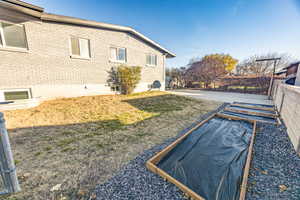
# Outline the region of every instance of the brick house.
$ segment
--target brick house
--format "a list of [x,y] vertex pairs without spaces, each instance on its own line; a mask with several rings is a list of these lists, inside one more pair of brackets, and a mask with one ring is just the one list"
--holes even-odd
[[154,81],[159,81],[162,85],[161,90],[164,90],[165,76],[165,59],[175,57],[175,55],[140,33],[129,27],[109,24],[75,18],[53,14],[46,13],[43,8],[17,0],[0,0],[0,102],[3,101],[19,99],[45,99],[63,97],[68,97],[103,94],[113,94],[116,92],[107,84],[110,68],[123,64],[130,66],[142,66],[142,76],[141,81],[135,90],[136,92],[149,90]]

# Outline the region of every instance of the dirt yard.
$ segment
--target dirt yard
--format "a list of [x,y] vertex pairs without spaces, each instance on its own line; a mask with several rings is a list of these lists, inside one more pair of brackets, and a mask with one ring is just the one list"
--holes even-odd
[[94,194],[90,193],[97,184],[103,183],[111,177],[123,165],[145,150],[163,142],[167,138],[176,136],[178,132],[189,125],[201,115],[218,107],[221,103],[178,96],[162,92],[149,92],[130,95],[80,97],[54,100],[45,102],[35,108],[25,110],[9,111],[5,112],[6,123],[9,131],[18,174],[23,192],[3,199],[16,200],[55,200],[86,199]]

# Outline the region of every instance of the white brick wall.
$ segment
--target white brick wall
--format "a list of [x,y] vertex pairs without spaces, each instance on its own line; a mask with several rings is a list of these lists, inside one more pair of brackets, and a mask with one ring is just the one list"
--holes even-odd
[[[158,80],[164,85],[165,57],[162,52],[128,33],[101,29],[55,23],[43,22],[37,19],[0,7],[0,20],[15,22],[24,24],[25,26],[29,49],[29,52],[16,52],[6,51],[0,48],[0,89],[17,88],[31,88],[33,97],[51,98],[65,96],[76,96],[102,94],[109,94],[113,93],[107,85],[108,73],[111,67],[120,64],[109,62],[109,47],[114,46],[123,47],[127,48],[127,65],[134,66],[142,66],[142,79],[135,91],[143,91],[148,90],[148,85]],[[69,40],[71,35],[90,39],[91,55],[91,60],[86,60],[74,59],[70,58],[70,49]],[[146,67],[146,53],[156,54],[158,58],[158,65],[155,67]]]

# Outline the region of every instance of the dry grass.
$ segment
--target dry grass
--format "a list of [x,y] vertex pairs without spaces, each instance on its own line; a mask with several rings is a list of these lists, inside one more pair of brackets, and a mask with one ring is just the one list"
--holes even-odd
[[[5,116],[10,133],[12,146],[17,167],[17,171],[20,178],[23,191],[16,195],[4,198],[11,200],[25,200],[48,199],[52,200],[86,199],[95,186],[104,182],[109,178],[123,165],[143,151],[157,144],[161,143],[167,138],[175,136],[181,130],[193,122],[198,116],[214,109],[221,104],[210,101],[203,101],[172,95],[162,92],[148,92],[131,95],[109,96],[98,96],[60,99],[45,102],[36,108],[5,112]],[[62,184],[59,191],[51,192],[52,187],[58,184]]]

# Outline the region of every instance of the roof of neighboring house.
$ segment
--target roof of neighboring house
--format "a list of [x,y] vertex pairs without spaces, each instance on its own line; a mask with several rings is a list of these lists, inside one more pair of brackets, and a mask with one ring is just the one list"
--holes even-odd
[[288,71],[286,69],[282,69],[275,73],[276,75],[280,75],[286,73]]
[[286,67],[282,68],[284,69],[288,69],[295,66],[299,66],[300,62],[300,61],[292,63]]
[[167,58],[171,58],[176,56],[175,54],[164,48],[157,43],[130,27],[111,24],[88,20],[60,15],[48,13],[45,13],[43,8],[18,0],[0,0],[0,5],[1,5],[8,8],[13,9],[26,14],[39,18],[42,20],[46,21],[63,23],[70,24],[100,28],[119,31],[130,33],[139,38],[158,49],[164,53],[165,53]]

